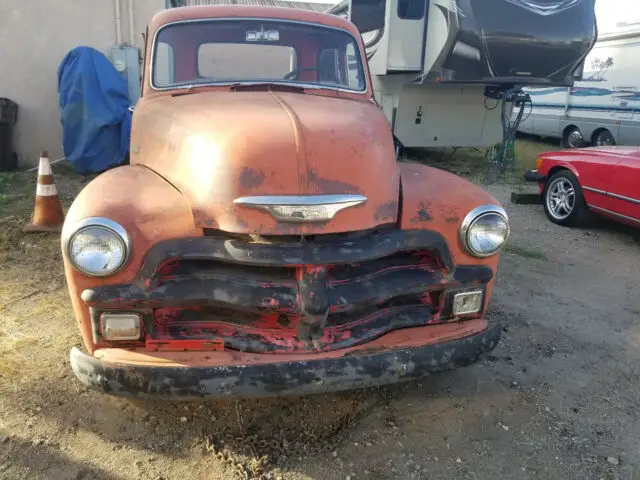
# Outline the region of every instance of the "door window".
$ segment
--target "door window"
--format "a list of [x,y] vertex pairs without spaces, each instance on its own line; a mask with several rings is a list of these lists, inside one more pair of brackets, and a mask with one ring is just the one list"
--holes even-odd
[[168,43],[158,42],[155,47],[155,62],[153,65],[153,75],[156,85],[161,87],[164,86],[169,85],[175,82],[174,73],[174,57],[173,48]]
[[398,0],[397,13],[399,18],[405,20],[419,20],[424,18],[426,7],[426,0]]
[[353,89],[361,88],[364,83],[357,53],[354,45],[349,45],[345,48],[340,49],[334,48],[328,48],[320,51],[318,60],[319,70],[319,79],[320,83],[336,83],[337,79],[340,84],[344,84]]

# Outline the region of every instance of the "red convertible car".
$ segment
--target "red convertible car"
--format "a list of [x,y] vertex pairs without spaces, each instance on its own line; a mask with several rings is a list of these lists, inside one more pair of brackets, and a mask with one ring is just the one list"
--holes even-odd
[[551,152],[540,155],[536,162],[536,169],[525,173],[525,180],[538,183],[542,195],[545,212],[551,221],[560,225],[577,225],[583,218],[585,213],[592,211],[633,226],[640,227],[640,147],[618,147],[610,146]]

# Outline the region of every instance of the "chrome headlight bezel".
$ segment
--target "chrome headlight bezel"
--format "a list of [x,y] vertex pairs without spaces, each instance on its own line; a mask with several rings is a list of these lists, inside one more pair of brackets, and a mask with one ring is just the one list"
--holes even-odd
[[[111,276],[122,270],[127,264],[131,255],[131,241],[128,233],[120,224],[110,219],[102,217],[89,217],[80,221],[67,233],[63,239],[63,247],[65,255],[72,267],[85,275],[98,278]],[[118,267],[109,271],[102,273],[97,273],[86,270],[76,263],[71,251],[74,239],[81,233],[90,228],[95,228],[104,229],[117,236],[124,249],[123,258]]]
[[[477,258],[485,258],[498,254],[507,242],[510,234],[510,226],[508,216],[506,212],[502,207],[495,205],[483,205],[474,209],[467,214],[462,223],[460,229],[460,240],[462,245],[467,253]],[[488,215],[496,215],[502,218],[506,225],[507,231],[504,240],[498,249],[488,253],[475,251],[472,247],[469,241],[469,234],[474,224],[480,219]]]

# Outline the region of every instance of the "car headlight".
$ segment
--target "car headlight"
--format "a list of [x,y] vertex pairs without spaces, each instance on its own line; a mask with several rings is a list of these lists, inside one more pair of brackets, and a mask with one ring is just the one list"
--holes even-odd
[[492,205],[485,205],[472,210],[465,218],[461,226],[460,233],[462,243],[465,249],[472,255],[476,257],[488,257],[498,252],[507,241],[510,231],[508,218],[506,212],[500,207]]
[[125,265],[130,253],[130,243],[128,235],[122,226],[115,222],[105,218],[93,217],[82,220],[75,228],[66,241],[66,250],[68,258],[74,268],[90,276],[102,277],[114,274]]

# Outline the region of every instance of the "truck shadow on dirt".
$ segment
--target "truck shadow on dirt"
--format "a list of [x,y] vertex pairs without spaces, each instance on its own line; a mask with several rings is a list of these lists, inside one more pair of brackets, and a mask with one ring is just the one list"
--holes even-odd
[[[196,454],[223,462],[230,471],[251,478],[273,469],[305,471],[306,459],[328,459],[343,463],[346,470],[351,459],[342,457],[342,450],[358,445],[378,452],[378,458],[389,458],[404,450],[396,446],[389,450],[379,446],[389,443],[424,443],[425,435],[446,440],[451,433],[441,419],[479,402],[487,405],[490,410],[500,411],[524,394],[509,384],[523,362],[513,358],[513,353],[500,348],[478,365],[388,387],[302,397],[184,402],[152,401],[111,397],[85,389],[69,374],[61,381],[41,381],[27,388],[31,393],[20,406],[24,414],[35,419],[45,416],[58,423],[61,436],[81,438],[88,433],[101,439],[101,444],[114,450],[135,449],[176,459]],[[465,428],[480,428],[485,419],[481,415],[465,421]],[[530,344],[521,355],[527,357],[539,354],[536,345]]]
[[[501,357],[493,356],[480,367],[474,366],[388,387],[300,397],[178,402],[116,398],[87,390],[69,374],[62,380],[40,381],[27,388],[31,393],[18,408],[35,423],[41,417],[58,424],[59,435],[80,437],[88,433],[98,437],[115,451],[129,448],[178,459],[195,452],[216,458],[241,477],[246,473],[250,479],[274,468],[292,468],[303,459],[321,455],[331,458],[343,444],[355,441],[373,444],[383,437],[399,437],[412,423],[411,414],[407,415],[406,404],[413,404],[418,415],[425,407],[425,402],[436,401],[464,405],[470,398],[507,399],[503,393],[510,388],[506,382],[495,381],[490,372],[491,365],[502,361]],[[360,427],[367,424],[368,440],[363,440]],[[485,370],[484,378],[476,379],[477,367]]]

